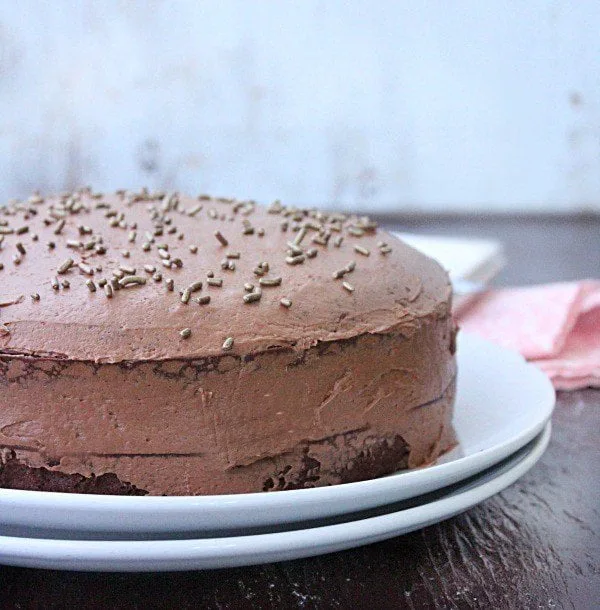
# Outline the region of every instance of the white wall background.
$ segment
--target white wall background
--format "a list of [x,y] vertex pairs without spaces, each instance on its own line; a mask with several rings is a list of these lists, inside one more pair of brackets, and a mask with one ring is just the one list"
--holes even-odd
[[357,208],[429,210],[600,210],[600,2],[596,0],[454,0],[284,0],[153,1],[7,0],[0,2],[0,198],[23,196],[38,187],[47,193],[89,183],[100,189],[145,186],[271,199],[279,197],[290,203],[340,205]]

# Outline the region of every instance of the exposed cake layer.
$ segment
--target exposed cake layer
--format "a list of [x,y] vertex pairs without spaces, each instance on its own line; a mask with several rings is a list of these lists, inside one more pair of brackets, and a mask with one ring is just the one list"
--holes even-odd
[[451,420],[456,370],[452,353],[453,332],[449,318],[430,318],[408,338],[401,334],[369,335],[310,348],[301,353],[281,349],[251,357],[224,356],[191,361],[97,364],[22,357],[1,357],[0,377],[3,396],[12,396],[0,411],[0,446],[21,465],[87,477],[109,473],[151,494],[187,494],[232,493],[330,484],[379,476],[404,467],[429,463],[454,443]]

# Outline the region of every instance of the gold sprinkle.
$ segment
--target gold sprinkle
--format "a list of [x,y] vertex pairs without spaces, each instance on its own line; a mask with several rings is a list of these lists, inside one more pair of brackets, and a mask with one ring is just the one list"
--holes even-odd
[[196,299],[196,302],[201,305],[209,304],[211,299],[210,295],[205,295]]
[[248,292],[252,292],[254,289],[254,284],[250,283],[245,283],[244,286],[244,290]]
[[317,235],[312,238],[312,242],[321,245],[326,246],[328,242],[329,236],[331,234],[327,234],[322,236],[321,235]]
[[104,291],[107,298],[112,298],[113,296],[113,289],[111,285],[112,284],[106,283],[103,288],[104,288]]
[[3,235],[13,234],[14,232],[15,231],[11,228],[0,226],[0,234]]
[[354,291],[354,287],[349,283],[345,281],[342,284],[343,288],[347,290],[348,292],[352,292]]
[[354,250],[358,253],[364,256],[368,256],[370,255],[370,251],[362,246],[358,245],[354,245]]
[[189,303],[189,301],[191,296],[191,292],[188,287],[182,291],[181,298],[181,302],[185,304]]
[[54,234],[57,235],[61,234],[62,231],[66,223],[65,219],[60,219],[62,220],[59,220],[54,230]]
[[213,278],[214,276],[214,272],[212,271],[208,271],[207,273],[207,277],[209,278]]
[[156,272],[152,277],[152,278],[155,282],[159,282],[162,281],[162,275],[160,272]]
[[345,268],[346,272],[350,273],[351,272],[355,270],[356,265],[355,261],[350,261],[346,266]]
[[170,278],[166,280],[166,286],[168,291],[173,291],[174,289],[174,280],[171,278]]
[[130,256],[130,251],[128,250],[125,250],[121,251],[121,253],[124,258],[129,258]]
[[196,281],[194,282],[188,286],[188,289],[191,293],[196,292],[202,289],[203,283],[202,281]]
[[281,277],[277,277],[275,278],[260,278],[259,280],[259,284],[263,286],[277,286],[281,285],[282,279]]
[[183,261],[179,258],[175,258],[173,259],[172,260],[172,264],[179,268],[183,267]]
[[184,328],[179,333],[182,339],[188,339],[191,335],[191,329],[189,328]]
[[285,261],[287,264],[294,265],[300,264],[304,263],[306,257],[302,254],[295,256],[291,256],[286,257]]
[[119,286],[124,287],[134,285],[142,285],[146,283],[146,278],[140,276],[132,275],[127,275],[127,276],[119,280]]
[[170,259],[170,254],[167,250],[163,248],[159,248],[158,251],[159,257],[164,260],[166,260]]
[[90,291],[91,292],[96,292],[96,286],[93,280],[89,279],[85,281],[86,285]]
[[280,303],[283,307],[288,308],[289,308],[292,306],[292,302],[289,298],[283,297],[285,298],[280,299]]
[[268,272],[270,268],[269,265],[270,264],[266,261],[263,261],[258,264],[259,268],[260,267],[266,272]]
[[135,268],[128,266],[123,266],[122,264],[119,268],[124,274],[129,275],[135,275],[136,273],[136,268]]
[[384,255],[385,255],[391,252],[392,250],[392,248],[388,246],[383,246],[385,247],[380,248],[380,253]]
[[125,274],[122,270],[118,269],[117,270],[113,270],[112,273],[113,276],[118,279],[122,279],[125,275]]
[[38,293],[34,293],[30,295],[33,301],[40,301],[40,295]]
[[66,242],[66,246],[69,248],[77,249],[82,247],[83,245],[80,241],[72,240],[67,240]]
[[347,272],[347,270],[345,269],[340,269],[342,270],[338,270],[334,271],[332,275],[333,279],[339,279],[343,277]]
[[214,232],[214,235],[220,243],[224,247],[228,246],[228,240],[223,236],[221,232],[217,230],[217,231]]
[[128,241],[131,243],[135,242],[137,234],[136,231],[130,231],[128,237]]
[[265,274],[265,270],[262,267],[258,266],[257,267],[253,269],[253,273],[258,276],[261,276]]
[[16,265],[20,265],[22,261],[21,255],[15,254],[12,258],[14,264]]
[[70,284],[69,280],[65,279],[64,278],[61,282],[61,285],[63,289],[68,289],[70,288]]
[[147,242],[152,243],[155,241],[154,236],[151,232],[147,231],[146,230],[145,235]]
[[147,273],[152,274],[156,272],[156,267],[153,265],[146,264],[145,266],[144,264],[144,269]]
[[260,237],[263,237],[265,234],[265,230],[263,228],[259,228],[257,231],[257,235]]
[[351,225],[348,229],[349,233],[354,236],[359,237],[364,235],[364,230],[358,227],[352,226]]
[[334,246],[339,248],[341,245],[343,241],[344,237],[341,235],[340,235],[336,237],[334,241]]
[[226,254],[226,258],[231,259],[240,259],[240,252],[231,252]]
[[110,284],[113,290],[113,291],[117,291],[121,289],[120,285],[119,284],[119,280],[115,277],[114,277],[110,279]]
[[194,245],[190,245],[189,247],[189,251],[193,254],[196,254],[198,251],[198,246]]
[[207,284],[210,286],[221,287],[224,281],[220,278],[213,278],[209,277],[207,280]]
[[243,301],[246,303],[251,303],[256,302],[260,300],[262,295],[262,292],[256,291],[243,295]]
[[107,250],[106,247],[102,246],[100,246],[96,248],[96,253],[100,255],[101,255],[105,254]]
[[308,231],[307,226],[303,226],[299,231],[295,238],[293,243],[298,246],[302,241],[306,235]]
[[73,266],[74,262],[72,258],[68,258],[58,267],[57,272],[59,274],[63,274],[65,273]]
[[26,254],[26,250],[22,243],[20,242],[18,242],[15,244],[17,249],[21,255],[25,255]]
[[84,263],[80,262],[79,264],[78,262],[78,267],[84,274],[89,275],[94,275],[94,271],[93,268],[88,265]]
[[234,344],[234,339],[231,337],[227,337],[229,338],[226,338],[222,346],[222,351],[227,351],[231,350]]
[[51,285],[54,290],[59,290],[59,286],[60,287],[58,279],[55,277],[51,279]]
[[28,232],[29,231],[29,227],[27,226],[22,226],[18,228],[17,228],[15,232],[18,235],[20,235]]
[[243,232],[244,235],[249,235],[254,234],[254,229],[253,227],[248,225],[244,227]]
[[377,247],[380,248],[386,247],[388,245],[387,242],[383,241],[379,241],[378,243],[377,241]]
[[306,256],[311,259],[317,256],[318,250],[314,248],[310,248],[310,249],[306,251]]
[[172,266],[172,262],[169,260],[163,260],[161,261],[164,267],[170,269]]
[[203,205],[201,204],[197,204],[187,212],[188,214],[188,216],[192,217],[194,216],[203,209]]
[[148,242],[144,242],[142,245],[142,250],[146,252],[150,250],[151,248],[151,244]]
[[106,278],[102,278],[97,281],[97,283],[98,287],[103,288],[106,284],[107,286],[107,282]]
[[292,242],[287,242],[287,245],[289,249],[289,254],[293,256],[297,256],[303,254],[304,252],[303,250],[294,243]]
[[35,233],[31,235],[31,237],[32,241],[36,242],[40,239],[39,238],[38,234]]

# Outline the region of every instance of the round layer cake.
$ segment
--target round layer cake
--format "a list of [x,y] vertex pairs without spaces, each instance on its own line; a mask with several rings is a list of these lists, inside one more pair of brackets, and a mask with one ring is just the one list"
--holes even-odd
[[193,495],[285,490],[357,481],[428,464],[455,443],[451,421],[455,391],[455,332],[451,317],[451,291],[447,274],[434,262],[381,230],[367,218],[286,207],[277,202],[263,208],[250,201],[173,194],[121,191],[106,196],[86,189],[52,198],[33,197],[0,210],[0,487],[88,493]]

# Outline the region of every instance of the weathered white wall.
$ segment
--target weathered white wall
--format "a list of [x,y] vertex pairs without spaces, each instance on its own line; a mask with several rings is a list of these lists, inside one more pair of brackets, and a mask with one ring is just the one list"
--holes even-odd
[[600,2],[596,0],[470,0],[386,0],[283,0],[153,1],[7,0],[0,2],[0,198],[25,195],[35,188],[53,192],[86,182],[103,189],[142,185],[270,199],[280,197],[289,202],[378,208],[447,209],[600,210]]

